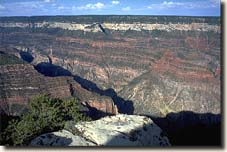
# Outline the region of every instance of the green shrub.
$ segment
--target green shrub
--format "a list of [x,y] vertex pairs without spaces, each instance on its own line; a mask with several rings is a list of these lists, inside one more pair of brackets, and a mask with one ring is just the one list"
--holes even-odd
[[26,145],[35,137],[43,133],[54,131],[58,130],[63,128],[66,122],[67,121],[71,121],[75,122],[89,120],[89,119],[79,112],[79,106],[77,100],[73,99],[74,100],[64,100],[53,98],[48,97],[50,96],[45,95],[43,96],[39,96],[30,101],[28,107],[28,112],[22,116],[20,120],[14,120],[10,121],[4,133],[5,140],[11,145]]

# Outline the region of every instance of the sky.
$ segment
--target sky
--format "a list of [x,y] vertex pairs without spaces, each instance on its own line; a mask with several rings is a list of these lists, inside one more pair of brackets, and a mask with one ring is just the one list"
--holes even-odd
[[0,0],[0,16],[38,16],[49,15],[47,16],[56,15],[168,15],[191,16],[220,16],[220,0]]

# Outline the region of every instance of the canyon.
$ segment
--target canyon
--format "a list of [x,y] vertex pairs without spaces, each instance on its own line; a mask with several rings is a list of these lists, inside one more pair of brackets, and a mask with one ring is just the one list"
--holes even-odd
[[[0,58],[0,99],[1,111],[11,115],[20,115],[27,103],[32,97],[45,93],[57,98],[76,98],[80,101],[81,107],[85,107],[86,111],[96,119],[109,115],[121,114],[142,115],[154,118],[166,118],[172,113],[179,113],[187,111],[199,114],[215,114],[214,122],[219,121],[221,110],[221,85],[222,75],[221,64],[222,60],[221,39],[221,22],[219,17],[191,17],[169,16],[109,16],[81,16],[25,17],[0,17]],[[175,121],[182,117],[176,114]],[[204,121],[211,121],[209,118]],[[158,120],[157,124],[162,125]]]
[[[1,61],[2,65],[0,67],[0,76],[1,80],[0,89],[0,110],[1,114],[5,114],[11,116],[19,116],[26,112],[28,101],[35,97],[39,95],[49,95],[54,98],[59,98],[66,99],[75,98],[77,99],[86,106],[86,105],[91,108],[93,107],[102,112],[106,114],[118,114],[117,108],[114,104],[111,98],[102,96],[102,97],[85,89],[79,84],[71,77],[67,76],[57,77],[46,77],[36,71],[34,67],[26,62],[20,59],[15,56],[7,54],[0,52]],[[96,117],[100,117],[100,113],[95,113]],[[5,60],[7,63],[2,62]]]
[[[39,19],[35,23],[35,17],[28,18],[15,21],[14,18],[3,18],[0,25],[1,29],[2,44],[1,47],[6,52],[11,48],[15,55],[21,58],[20,52],[25,52],[33,58],[30,64],[37,67],[42,74],[42,63],[50,63],[54,65],[59,66],[73,74],[92,82],[93,83],[85,83],[81,82],[84,87],[94,92],[98,92],[113,89],[115,93],[109,96],[118,95],[126,100],[134,102],[134,114],[142,114],[149,115],[164,116],[170,112],[177,112],[187,110],[202,113],[209,112],[220,113],[220,79],[221,75],[220,56],[220,26],[218,18],[200,18],[193,17],[178,19],[176,22],[176,17],[163,18],[156,18],[150,21],[148,20],[142,21],[143,17],[125,17],[125,21],[116,21],[117,16],[103,17],[104,18],[85,16],[83,17],[77,16],[74,21],[61,18],[53,22],[54,19],[43,18]],[[116,19],[111,22],[111,17]],[[82,17],[81,24],[78,20]],[[49,72],[49,76],[55,76]]]

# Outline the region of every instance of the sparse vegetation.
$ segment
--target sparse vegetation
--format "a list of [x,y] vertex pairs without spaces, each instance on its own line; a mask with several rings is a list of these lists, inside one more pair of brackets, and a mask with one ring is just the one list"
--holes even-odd
[[5,142],[10,145],[27,145],[36,136],[46,132],[49,132],[57,130],[62,129],[67,121],[72,121],[75,123],[79,121],[83,121],[88,120],[90,119],[86,117],[81,113],[79,111],[79,106],[77,100],[73,99],[74,100],[63,100],[55,98],[50,98],[50,97],[46,95],[42,95],[35,98],[29,102],[28,108],[28,112],[22,116],[18,121],[14,119],[10,121],[3,135]]

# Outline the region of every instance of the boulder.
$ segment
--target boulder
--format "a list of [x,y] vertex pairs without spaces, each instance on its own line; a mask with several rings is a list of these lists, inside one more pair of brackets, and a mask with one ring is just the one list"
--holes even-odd
[[[85,122],[80,122],[75,125],[73,130],[76,130],[73,134],[65,130],[60,131],[42,135],[34,139],[31,143],[32,146],[42,145],[55,146],[61,145],[62,146],[94,146],[92,145],[101,146],[155,146],[153,147],[162,146],[170,146],[168,138],[163,134],[161,129],[149,118],[144,116],[132,115],[127,115],[120,114],[113,116],[108,116],[101,119],[95,121]],[[63,136],[66,139],[62,139]]]

